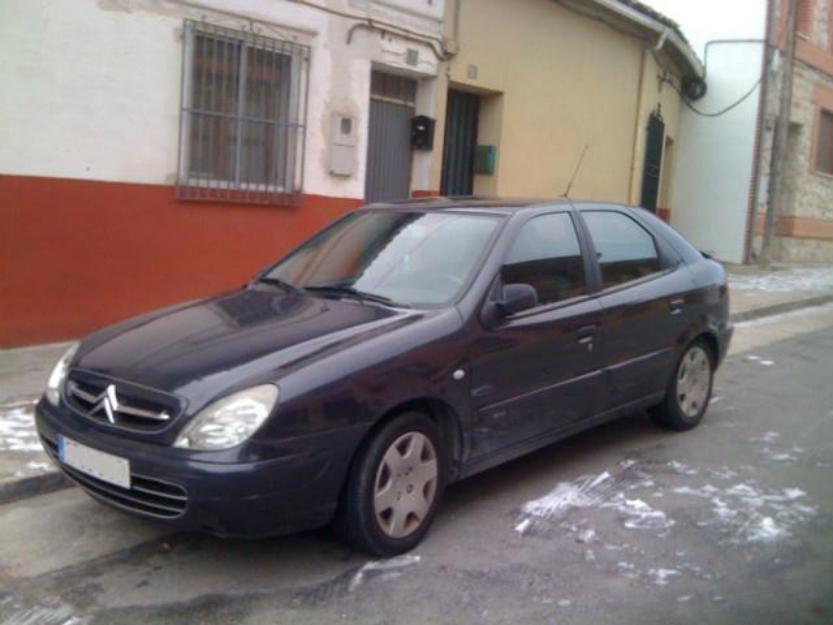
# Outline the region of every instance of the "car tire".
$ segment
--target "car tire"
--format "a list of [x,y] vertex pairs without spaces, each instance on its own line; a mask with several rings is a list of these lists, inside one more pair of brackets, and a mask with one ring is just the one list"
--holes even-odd
[[339,536],[353,547],[377,557],[390,557],[409,551],[421,541],[429,529],[445,488],[447,475],[447,458],[438,427],[428,416],[417,412],[402,413],[378,429],[359,449],[350,471],[334,521],[334,528]]
[[689,344],[683,352],[676,365],[668,386],[664,401],[649,411],[656,424],[671,430],[684,431],[692,429],[700,423],[708,407],[711,397],[715,368],[715,358],[711,347],[704,341],[698,339]]

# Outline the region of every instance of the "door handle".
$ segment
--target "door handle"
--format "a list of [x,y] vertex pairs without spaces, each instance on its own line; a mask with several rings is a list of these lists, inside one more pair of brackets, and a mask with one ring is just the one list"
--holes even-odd
[[596,332],[598,328],[598,325],[589,325],[584,327],[583,327],[576,331],[577,341],[579,344],[587,347],[588,351],[592,351],[594,347],[594,341]]
[[581,338],[588,337],[592,338],[595,334],[599,327],[597,324],[593,324],[582,327],[575,331],[576,335]]
[[683,310],[685,303],[685,299],[681,298],[677,298],[670,301],[669,306],[671,315],[679,315]]

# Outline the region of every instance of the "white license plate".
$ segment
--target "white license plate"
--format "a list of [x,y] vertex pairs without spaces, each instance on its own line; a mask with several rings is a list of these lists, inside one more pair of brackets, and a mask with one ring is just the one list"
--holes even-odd
[[58,450],[60,460],[67,465],[90,476],[126,489],[130,489],[130,471],[129,460],[91,448],[59,434],[58,439]]

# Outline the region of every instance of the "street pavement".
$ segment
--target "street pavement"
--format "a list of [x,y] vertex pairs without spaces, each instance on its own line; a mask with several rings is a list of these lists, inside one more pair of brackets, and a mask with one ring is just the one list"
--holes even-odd
[[94,502],[76,488],[0,505],[0,622],[18,625],[149,624],[409,623],[662,624],[674,623],[779,624],[833,622],[833,388],[830,371],[833,360],[833,305],[738,324],[732,353],[718,374],[713,403],[703,425],[690,433],[671,433],[655,428],[643,414],[596,429],[452,486],[427,540],[410,554],[385,561],[371,560],[342,546],[325,530],[268,540],[234,541],[178,533],[128,517]]

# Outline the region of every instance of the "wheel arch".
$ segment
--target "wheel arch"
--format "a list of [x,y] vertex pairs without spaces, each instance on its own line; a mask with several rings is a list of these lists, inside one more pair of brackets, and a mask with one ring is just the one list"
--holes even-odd
[[448,402],[441,398],[428,396],[421,396],[404,400],[392,406],[383,412],[373,423],[355,449],[349,465],[352,467],[361,452],[381,428],[401,415],[410,412],[418,412],[424,414],[437,424],[448,455],[449,474],[448,481],[453,483],[459,476],[461,471],[463,452],[463,441],[461,420],[457,410]]

